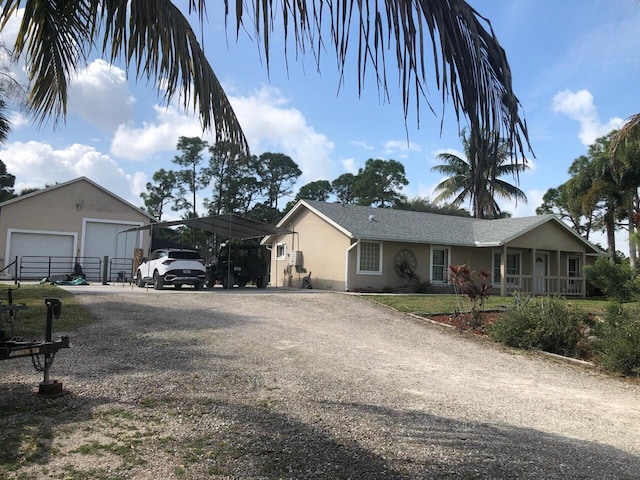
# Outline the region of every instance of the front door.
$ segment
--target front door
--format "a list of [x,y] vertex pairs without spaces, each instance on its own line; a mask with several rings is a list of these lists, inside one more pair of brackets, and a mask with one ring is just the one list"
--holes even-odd
[[548,293],[547,274],[548,276],[548,254],[544,253],[537,253],[535,258],[534,279],[534,294],[541,294]]

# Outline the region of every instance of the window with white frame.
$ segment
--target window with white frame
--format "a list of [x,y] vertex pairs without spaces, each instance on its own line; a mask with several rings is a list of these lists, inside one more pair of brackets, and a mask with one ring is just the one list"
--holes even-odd
[[[506,268],[507,284],[518,284],[521,270],[521,256],[520,252],[507,252],[506,261]],[[500,273],[502,254],[499,252],[494,252],[493,257],[493,284],[498,286],[501,282],[501,277]]]
[[276,259],[279,260],[285,260],[286,258],[286,243],[279,243],[277,244],[276,245]]
[[357,274],[382,274],[382,242],[366,241],[361,241],[358,245]]
[[449,261],[449,249],[445,247],[437,247],[433,246],[431,253],[431,283],[448,283],[448,277],[447,273]]

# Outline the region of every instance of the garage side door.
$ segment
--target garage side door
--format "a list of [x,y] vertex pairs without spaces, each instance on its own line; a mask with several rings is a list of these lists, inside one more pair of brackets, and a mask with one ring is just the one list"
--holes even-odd
[[133,226],[129,224],[110,223],[94,221],[87,221],[84,234],[84,257],[98,257],[101,259],[107,255],[110,259],[117,258],[132,258],[134,250],[138,245],[137,240],[140,236],[135,232],[123,233],[119,233]]
[[6,261],[7,265],[19,256],[19,263],[22,267],[20,277],[24,279],[41,279],[49,276],[49,273],[58,274],[62,272],[73,273],[73,262],[75,238],[73,234],[38,232],[9,232],[9,255]]

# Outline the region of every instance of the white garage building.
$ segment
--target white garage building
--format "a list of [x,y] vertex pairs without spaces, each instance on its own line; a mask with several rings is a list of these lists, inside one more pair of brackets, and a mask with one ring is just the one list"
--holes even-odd
[[6,279],[8,275],[22,279],[37,279],[61,273],[73,273],[76,262],[80,265],[85,273],[95,278],[102,272],[104,257],[108,257],[114,268],[126,271],[127,260],[133,258],[135,248],[148,249],[148,233],[144,231],[131,233],[120,233],[132,227],[144,225],[156,221],[150,215],[85,177],[79,178],[0,203],[0,256],[0,266]]

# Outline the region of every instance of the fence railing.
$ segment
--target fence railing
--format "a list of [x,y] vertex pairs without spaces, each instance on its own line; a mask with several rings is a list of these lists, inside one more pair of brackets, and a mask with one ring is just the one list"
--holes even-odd
[[51,279],[62,278],[66,276],[76,276],[79,272],[79,268],[86,279],[90,281],[100,281],[102,278],[102,260],[98,257],[76,257],[54,256],[23,256],[19,258],[18,280],[37,280],[45,278]]
[[113,258],[109,260],[108,282],[129,283],[133,280],[133,258]]
[[581,296],[583,293],[584,277],[533,276],[529,275],[508,275],[506,278],[507,283],[506,288],[508,295],[517,292],[535,295],[542,295],[555,294],[571,296]]

